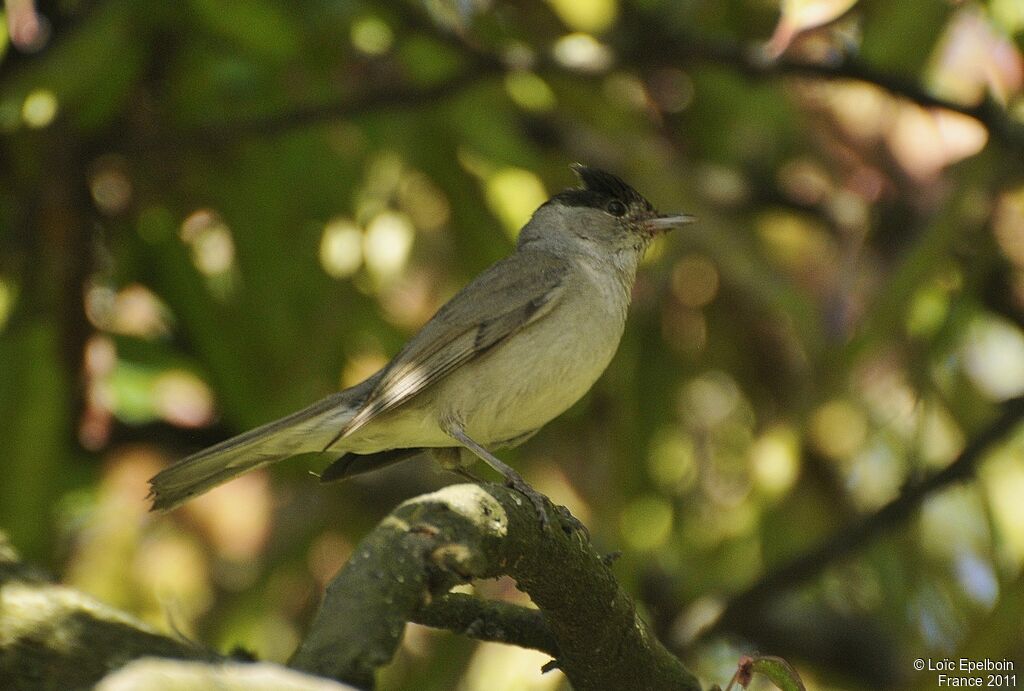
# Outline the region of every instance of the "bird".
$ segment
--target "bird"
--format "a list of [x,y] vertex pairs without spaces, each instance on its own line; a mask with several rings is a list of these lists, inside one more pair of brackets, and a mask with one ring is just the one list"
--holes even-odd
[[242,474],[302,453],[321,452],[338,457],[319,476],[324,483],[364,473],[427,452],[443,467],[472,477],[467,468],[479,458],[503,476],[508,486],[528,497],[546,525],[543,497],[491,451],[521,444],[580,399],[607,368],[621,341],[639,263],[654,237],[696,220],[688,214],[660,214],[647,199],[616,175],[581,164],[571,165],[581,185],[557,193],[537,208],[520,232],[513,252],[483,271],[438,310],[387,365],[357,385],[335,393],[299,411],[192,454],[160,471],[149,480],[153,511],[166,511]]

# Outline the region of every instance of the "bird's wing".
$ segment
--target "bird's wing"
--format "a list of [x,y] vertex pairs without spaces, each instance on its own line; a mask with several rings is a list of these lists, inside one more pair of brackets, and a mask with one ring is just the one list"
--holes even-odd
[[569,266],[565,261],[547,253],[519,251],[487,269],[458,293],[413,337],[384,370],[383,375],[356,415],[350,420],[334,441],[350,434],[381,414],[399,406],[441,379],[461,365],[477,357],[548,313],[564,291],[563,282]]

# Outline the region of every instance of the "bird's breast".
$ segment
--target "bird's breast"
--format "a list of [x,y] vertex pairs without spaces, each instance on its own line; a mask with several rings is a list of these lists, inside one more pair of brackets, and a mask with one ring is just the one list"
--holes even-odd
[[577,402],[603,373],[616,351],[623,332],[629,300],[629,285],[591,267],[584,267],[566,288],[550,312],[494,345],[491,349],[466,363],[405,404],[382,415],[345,440],[345,449],[361,453],[401,447],[439,447],[452,445],[452,439],[441,429],[441,420],[458,419],[471,438],[488,447],[518,438],[522,440]]
[[569,290],[551,312],[507,339],[488,352],[455,372],[439,384],[436,394],[443,410],[463,421],[469,435],[484,444],[504,441],[536,430],[566,410],[585,394],[608,366],[619,344],[625,322],[626,302],[596,294],[590,285],[582,285]]

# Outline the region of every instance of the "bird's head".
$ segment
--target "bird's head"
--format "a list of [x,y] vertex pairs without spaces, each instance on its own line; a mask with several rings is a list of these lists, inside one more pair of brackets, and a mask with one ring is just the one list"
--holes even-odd
[[566,190],[555,195],[537,210],[530,222],[521,232],[519,243],[540,242],[551,243],[568,242],[581,245],[596,253],[615,254],[631,250],[641,255],[655,236],[691,222],[695,219],[687,214],[660,214],[647,199],[617,176],[598,169],[575,163],[572,168],[582,182],[582,187]]

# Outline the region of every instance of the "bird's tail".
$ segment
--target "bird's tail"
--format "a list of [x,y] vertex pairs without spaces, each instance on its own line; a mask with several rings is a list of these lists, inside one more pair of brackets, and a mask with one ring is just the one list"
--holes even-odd
[[301,453],[322,450],[325,438],[330,439],[336,429],[341,428],[354,413],[350,391],[335,394],[291,415],[239,435],[189,456],[163,470],[150,480],[150,496],[153,501],[152,510],[168,510],[231,479],[255,469]]

